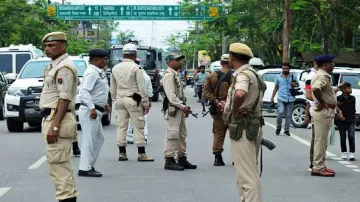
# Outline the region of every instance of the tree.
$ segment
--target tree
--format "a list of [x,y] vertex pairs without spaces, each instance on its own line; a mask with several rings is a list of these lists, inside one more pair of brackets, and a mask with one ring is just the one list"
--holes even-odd
[[134,31],[127,30],[125,31],[120,31],[118,35],[117,34],[118,43],[121,45],[125,45],[128,41],[130,39],[134,37],[135,37],[134,32]]

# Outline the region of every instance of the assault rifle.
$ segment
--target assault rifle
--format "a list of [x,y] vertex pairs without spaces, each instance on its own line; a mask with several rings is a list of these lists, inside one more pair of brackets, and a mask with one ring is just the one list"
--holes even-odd
[[271,151],[277,146],[269,140],[268,140],[264,138],[262,138],[261,143],[261,145],[265,146],[267,148]]

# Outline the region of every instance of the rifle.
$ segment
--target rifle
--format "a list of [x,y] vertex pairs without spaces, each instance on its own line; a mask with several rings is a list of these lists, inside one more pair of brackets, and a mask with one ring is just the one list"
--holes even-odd
[[277,146],[269,140],[268,140],[264,138],[262,138],[261,143],[261,145],[265,146],[267,148],[271,151]]
[[210,112],[210,108],[205,114],[204,113],[202,117],[204,117]]

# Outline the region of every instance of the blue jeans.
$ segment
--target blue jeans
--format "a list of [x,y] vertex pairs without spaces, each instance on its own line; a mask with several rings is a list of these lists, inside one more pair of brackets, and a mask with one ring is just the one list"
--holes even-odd
[[355,123],[349,123],[339,122],[338,126],[340,135],[341,151],[342,152],[347,152],[348,150],[347,151],[346,137],[348,137],[349,144],[349,148],[351,153],[355,153]]
[[277,128],[280,128],[281,130],[282,124],[282,118],[285,111],[285,119],[286,117],[285,124],[285,131],[289,131],[291,120],[291,116],[293,109],[293,102],[284,102],[280,100],[278,100],[277,103]]

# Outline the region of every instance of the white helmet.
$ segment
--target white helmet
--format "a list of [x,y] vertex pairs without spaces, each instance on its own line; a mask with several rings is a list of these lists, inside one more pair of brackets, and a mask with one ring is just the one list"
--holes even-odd
[[135,44],[129,43],[123,46],[123,54],[133,54],[137,52],[137,49]]

